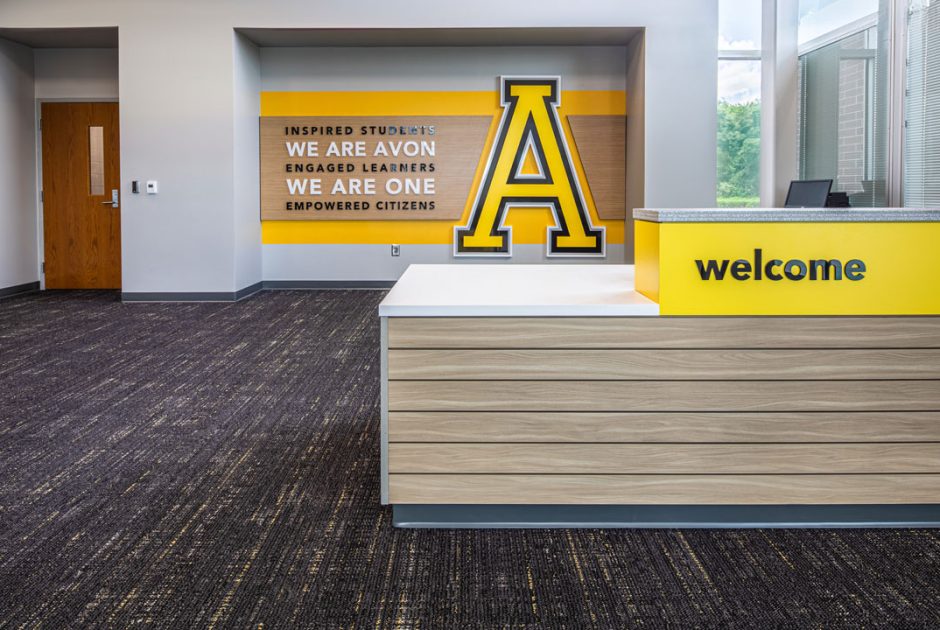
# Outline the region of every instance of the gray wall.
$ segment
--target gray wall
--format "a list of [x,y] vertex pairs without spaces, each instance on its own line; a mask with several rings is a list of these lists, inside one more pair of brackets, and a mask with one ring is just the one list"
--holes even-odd
[[35,131],[36,126],[32,50],[0,40],[0,289],[39,281],[39,265],[37,246]]
[[625,47],[540,47],[462,47],[289,48],[262,48],[261,53],[262,89],[266,91],[460,91],[497,90],[499,75],[562,75],[562,89],[599,90],[625,90],[626,56]]
[[[235,194],[234,121],[235,111],[233,34],[225,4],[210,2],[141,2],[121,4],[119,26],[122,154],[121,159],[125,193],[122,214],[123,291],[129,293],[219,292],[229,293],[242,288],[235,285]],[[127,181],[132,180],[158,180],[161,189],[158,195],[127,195]],[[96,13],[101,0],[82,3]]]
[[646,145],[646,78],[645,37],[635,37],[631,42],[627,52],[628,65],[626,74],[627,94],[627,110],[628,114],[626,130],[627,141],[626,172],[626,201],[627,213],[624,232],[625,248],[625,262],[632,263],[634,259],[634,226],[630,209],[646,207],[646,167],[645,153]]
[[35,94],[37,99],[49,100],[62,99],[96,99],[117,100],[119,96],[119,55],[117,49],[36,49],[34,53],[35,75]]
[[[645,27],[645,206],[712,206],[715,194],[715,172],[717,0],[664,0],[626,3],[621,0],[588,0],[578,3],[548,3],[537,0],[480,0],[475,3],[448,3],[435,0],[414,0],[406,5],[379,0],[342,3],[323,0],[274,0],[262,3],[251,0],[140,0],[132,3],[115,0],[5,0],[0,5],[0,24],[10,28],[109,26],[119,27],[123,203],[122,214],[123,282],[125,292],[231,292],[250,282],[253,256],[246,244],[256,221],[245,210],[248,193],[235,184],[247,167],[235,158],[236,143],[243,143],[235,127],[241,101],[235,94],[253,89],[235,67],[242,64],[233,36],[234,27],[322,28],[407,27]],[[129,180],[159,179],[162,191],[156,196],[128,194]],[[16,203],[10,192],[0,190],[0,209]],[[306,75],[318,73],[317,66],[303,69]],[[30,159],[17,150],[16,160]],[[0,168],[14,160],[8,155]]]
[[234,189],[235,279],[234,286],[238,289],[251,286],[262,281],[261,234],[260,214],[259,145],[258,119],[260,114],[261,66],[259,49],[240,34],[234,33],[234,152],[234,168],[235,176]]

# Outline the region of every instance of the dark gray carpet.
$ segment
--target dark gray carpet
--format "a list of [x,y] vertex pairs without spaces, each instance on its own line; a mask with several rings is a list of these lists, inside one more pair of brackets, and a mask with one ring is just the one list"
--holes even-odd
[[238,304],[122,305],[113,293],[50,293],[0,300],[0,627],[167,627],[548,628],[701,627],[722,628],[845,627],[937,628],[940,624],[940,534],[933,531],[890,530],[642,531],[396,531],[378,500],[378,326],[375,309],[383,294],[377,291],[267,292]]

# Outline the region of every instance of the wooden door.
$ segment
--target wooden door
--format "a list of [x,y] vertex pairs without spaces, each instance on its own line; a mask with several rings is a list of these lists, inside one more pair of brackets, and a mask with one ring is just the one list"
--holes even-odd
[[119,136],[118,103],[43,103],[41,109],[44,251],[46,289],[119,289],[121,285]]

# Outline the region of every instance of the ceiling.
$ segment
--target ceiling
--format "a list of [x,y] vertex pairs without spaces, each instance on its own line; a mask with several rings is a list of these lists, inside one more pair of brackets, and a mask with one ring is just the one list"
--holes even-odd
[[252,42],[263,47],[370,47],[433,46],[623,46],[644,29],[640,28],[583,27],[513,28],[383,28],[349,29],[336,28],[322,29],[235,28]]
[[89,27],[87,28],[0,28],[0,38],[34,48],[118,48],[118,27]]
[[[372,28],[354,29],[235,28],[259,47],[361,47],[438,46],[624,46],[643,28],[581,27],[538,27],[526,28],[513,27],[509,28]],[[0,28],[0,38],[34,48],[118,48],[118,27],[83,27],[79,28]]]

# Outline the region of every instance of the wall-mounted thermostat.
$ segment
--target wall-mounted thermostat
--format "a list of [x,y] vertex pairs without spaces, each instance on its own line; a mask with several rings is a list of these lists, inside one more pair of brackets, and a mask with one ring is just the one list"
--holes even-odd
[[158,190],[158,182],[154,180],[150,180],[146,182],[146,190],[147,194],[157,194]]

